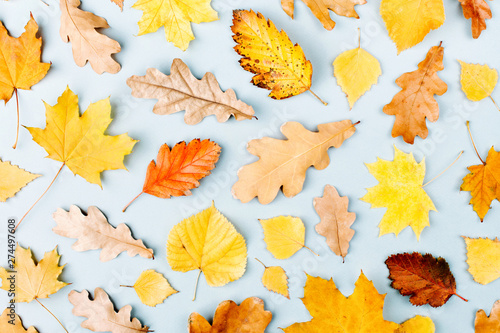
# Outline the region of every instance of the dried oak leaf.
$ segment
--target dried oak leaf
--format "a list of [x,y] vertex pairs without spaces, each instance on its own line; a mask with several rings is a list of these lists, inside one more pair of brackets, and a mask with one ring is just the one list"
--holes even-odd
[[481,309],[482,310],[477,311],[475,321],[475,333],[498,333],[500,330],[500,300],[497,300],[494,304],[490,313],[489,318],[486,314],[485,311]]
[[8,199],[12,197],[30,182],[39,177],[40,175],[31,173],[22,169],[15,165],[11,165],[10,161],[2,161],[0,158],[0,202],[4,202]]
[[136,318],[131,318],[132,307],[129,305],[124,306],[116,313],[113,304],[109,298],[108,294],[101,288],[96,288],[94,292],[94,300],[90,300],[90,293],[86,290],[79,292],[73,290],[69,293],[68,298],[73,307],[72,313],[76,316],[86,317],[88,319],[81,323],[81,327],[88,329],[94,332],[129,333],[138,332],[151,332],[147,326],[142,326],[141,322]]
[[122,285],[122,287],[129,287],[134,289],[139,297],[142,303],[148,306],[154,307],[159,304],[163,303],[164,300],[170,296],[178,292],[172,288],[168,281],[162,274],[150,269],[142,272],[137,280],[133,286],[126,286]]
[[467,301],[456,293],[456,286],[455,279],[450,270],[447,262],[441,257],[436,258],[429,254],[423,255],[414,251],[413,253],[401,253],[390,256],[385,262],[390,272],[389,277],[392,281],[391,286],[398,291],[404,296],[410,296],[410,302],[414,305],[418,306],[428,304],[434,307],[439,307],[445,304],[451,296],[455,295],[465,301]]
[[[329,10],[334,11],[337,15],[359,19],[360,18],[355,10],[355,5],[361,5],[366,4],[366,0],[302,0],[309,8],[315,16],[322,24],[325,29],[331,30],[335,27],[336,23],[331,19]],[[294,15],[294,0],[281,0],[281,5],[284,11],[293,19]]]
[[349,199],[345,196],[341,198],[335,187],[329,185],[325,185],[323,197],[318,197],[314,199],[313,204],[317,214],[321,217],[321,222],[316,225],[315,229],[317,233],[325,237],[328,245],[335,254],[345,259],[349,248],[349,243],[355,232],[351,227],[356,218],[356,214],[348,211]]
[[458,0],[461,4],[463,10],[463,14],[466,19],[472,19],[472,35],[476,40],[480,36],[482,31],[486,29],[486,19],[492,19],[492,14],[491,9],[485,0]]
[[320,124],[316,133],[306,129],[299,122],[287,122],[281,126],[281,131],[287,139],[283,140],[267,137],[250,141],[247,146],[247,150],[252,154],[258,156],[259,160],[242,168],[238,172],[239,179],[232,188],[233,196],[245,203],[257,196],[261,204],[267,204],[273,201],[281,188],[285,197],[292,197],[301,192],[305,179],[307,169],[312,166],[319,170],[323,170],[329,165],[330,161],[327,150],[331,147],[339,148],[343,142],[352,136],[356,132],[355,125],[349,120]]
[[170,75],[166,75],[153,68],[148,69],[146,76],[132,76],[127,81],[128,86],[132,88],[132,96],[139,98],[158,99],[152,111],[158,115],[172,114],[184,110],[186,111],[184,118],[185,124],[194,125],[210,115],[215,115],[219,122],[226,122],[232,114],[237,121],[254,118],[254,111],[252,107],[237,99],[235,92],[231,89],[223,92],[213,74],[209,72],[205,74],[201,80],[195,78],[186,64],[181,59],[175,58],[172,64]]
[[[5,333],[38,333],[38,331],[32,326],[26,330],[23,325],[20,317],[14,312],[14,318],[11,317],[11,311],[8,307],[7,309],[5,309],[0,317],[0,332]],[[14,324],[11,323],[13,320]]]
[[128,226],[122,223],[116,228],[109,224],[106,218],[103,214],[97,207],[91,206],[88,209],[88,214],[85,216],[77,206],[72,205],[69,211],[59,208],[52,216],[57,224],[52,230],[59,235],[65,237],[79,239],[72,245],[72,249],[76,251],[83,251],[101,249],[100,260],[104,262],[114,259],[121,253],[127,251],[127,254],[131,257],[138,255],[148,259],[154,258],[152,249],[147,248],[142,241],[134,239]]
[[221,148],[218,144],[207,139],[202,141],[199,139],[194,139],[187,144],[183,141],[176,144],[171,150],[167,144],[161,146],[157,157],[157,161],[151,161],[147,169],[146,177],[142,192],[133,199],[123,210],[124,212],[128,206],[144,193],[150,194],[160,198],[169,198],[173,196],[187,196],[191,195],[191,189],[197,188],[200,185],[199,180],[209,175],[215,167],[219,157]]
[[498,73],[496,69],[491,69],[488,65],[472,64],[466,63],[458,60],[461,66],[461,74],[460,79],[462,91],[465,93],[467,98],[472,101],[479,101],[487,97],[491,99],[495,106],[500,112],[500,108],[491,95],[498,81]]
[[272,266],[268,267],[262,262],[256,258],[256,260],[260,262],[264,267],[264,272],[261,280],[264,287],[273,292],[280,294],[289,299],[290,299],[288,285],[288,278],[285,271],[282,267],[278,266]]
[[476,282],[484,285],[492,282],[500,277],[500,242],[498,238],[494,239],[484,238],[472,238],[464,237],[467,250],[467,263],[469,267],[468,270],[471,274]]
[[121,69],[120,64],[113,59],[111,55],[120,52],[121,48],[118,42],[98,32],[97,29],[109,28],[107,21],[103,18],[86,11],[79,9],[80,4],[80,0],[60,0],[61,20],[60,35],[64,43],[71,42],[74,60],[78,66],[83,67],[88,61],[95,72],[101,75],[103,72],[116,73]]
[[397,116],[392,131],[392,137],[403,136],[404,141],[410,144],[414,144],[414,140],[417,135],[424,139],[428,136],[428,130],[426,124],[426,118],[433,123],[439,119],[439,106],[433,95],[443,95],[447,90],[447,84],[438,77],[437,72],[444,69],[443,60],[444,48],[439,45],[431,48],[428,52],[426,58],[418,64],[418,70],[401,75],[395,83],[403,89],[396,94],[390,103],[384,106],[383,110],[385,114]]
[[212,326],[203,316],[197,313],[192,313],[189,318],[188,324],[189,328],[189,333],[236,333],[240,332],[251,333],[264,333],[272,318],[272,312],[264,310],[264,302],[260,299],[256,297],[251,297],[246,299],[238,306],[235,302],[228,300],[220,303],[215,312]]

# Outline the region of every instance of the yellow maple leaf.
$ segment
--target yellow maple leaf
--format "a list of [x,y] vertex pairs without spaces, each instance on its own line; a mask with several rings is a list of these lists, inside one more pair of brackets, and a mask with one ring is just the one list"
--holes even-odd
[[[5,333],[38,333],[38,331],[32,326],[26,330],[23,325],[21,319],[15,312],[13,314],[10,308],[5,309],[0,317],[0,332]],[[13,320],[14,324],[11,323]],[[10,317],[13,316],[14,318]]]
[[359,44],[358,48],[346,51],[339,55],[333,62],[335,76],[338,84],[346,95],[351,109],[359,98],[371,88],[371,86],[377,83],[379,77],[382,73],[380,65],[377,59],[368,52],[361,48],[359,40]]
[[418,315],[414,317],[401,324],[398,328],[394,333],[435,333],[435,326],[431,318]]
[[379,236],[389,233],[395,233],[397,236],[405,227],[410,226],[415,233],[418,239],[423,229],[429,225],[429,211],[436,209],[432,201],[423,188],[423,182],[425,175],[425,158],[419,164],[415,160],[412,153],[407,154],[394,147],[395,150],[394,161],[390,161],[379,159],[374,163],[366,164],[369,171],[380,183],[372,188],[367,189],[367,194],[360,199],[371,204],[371,208],[375,208],[388,207],[379,225],[380,231]]
[[10,272],[0,266],[0,278],[2,281],[1,289],[8,291],[11,285],[10,277],[14,276],[15,286],[15,298],[16,302],[30,302],[37,299],[46,298],[50,295],[55,293],[68,284],[57,279],[62,272],[65,265],[59,266],[60,255],[57,252],[57,246],[54,250],[45,253],[43,259],[36,263],[32,257],[32,253],[30,248],[26,249],[17,244],[15,255],[14,272]]
[[166,39],[177,47],[184,51],[188,48],[190,41],[195,38],[191,28],[191,22],[196,24],[204,22],[210,22],[218,20],[218,14],[210,5],[211,0],[139,0],[131,7],[143,11],[143,15],[138,23],[139,29],[139,35],[155,32],[163,25],[165,29]]
[[458,60],[461,66],[461,75],[460,79],[462,90],[470,101],[479,101],[487,97],[489,97],[500,112],[500,109],[491,95],[498,81],[498,73],[496,69],[491,69],[488,65],[472,64],[466,63]]
[[133,286],[123,286],[134,288],[142,303],[148,306],[154,307],[159,304],[163,303],[164,300],[173,294],[179,292],[172,288],[167,279],[161,274],[153,270],[147,270],[142,272],[137,280]]
[[287,333],[304,333],[308,332],[323,333],[360,332],[358,333],[382,333],[393,332],[398,328],[398,324],[383,319],[383,310],[385,294],[379,294],[370,280],[369,281],[362,271],[355,285],[354,292],[349,297],[345,297],[337,288],[332,279],[326,280],[319,277],[313,277],[307,274],[307,280],[304,289],[304,295],[302,301],[313,318],[310,322],[296,323],[282,330]]
[[429,32],[438,28],[445,22],[445,14],[443,0],[382,0],[380,6],[380,13],[384,21],[390,37],[396,45],[399,53],[420,43]]
[[256,258],[254,258],[258,261],[264,266],[264,272],[262,278],[262,284],[270,291],[280,294],[289,299],[290,299],[288,287],[288,278],[285,271],[282,267],[278,266],[273,266],[267,267],[263,262]]
[[500,242],[498,238],[494,239],[482,238],[473,238],[463,237],[465,241],[467,249],[467,263],[469,267],[468,270],[471,274],[476,282],[484,285],[492,282],[500,277]]
[[31,173],[22,169],[15,165],[11,165],[11,163],[7,161],[2,161],[0,158],[0,202],[5,202],[7,199],[12,197],[25,186],[30,182],[39,177],[40,175]]
[[247,250],[245,240],[242,235],[238,233],[232,224],[215,207],[212,202],[212,206],[195,215],[185,219],[173,227],[169,234],[167,242],[167,260],[173,270],[183,272],[194,270],[199,270],[198,278],[203,271],[208,285],[213,287],[222,286],[241,277],[246,270]]

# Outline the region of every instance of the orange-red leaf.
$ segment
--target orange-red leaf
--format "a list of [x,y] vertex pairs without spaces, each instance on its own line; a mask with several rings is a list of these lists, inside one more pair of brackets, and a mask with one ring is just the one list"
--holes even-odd
[[472,18],[472,34],[473,38],[477,39],[480,35],[482,31],[486,29],[486,19],[492,19],[492,14],[491,9],[485,0],[459,0],[461,4],[463,10],[463,14],[466,19]]

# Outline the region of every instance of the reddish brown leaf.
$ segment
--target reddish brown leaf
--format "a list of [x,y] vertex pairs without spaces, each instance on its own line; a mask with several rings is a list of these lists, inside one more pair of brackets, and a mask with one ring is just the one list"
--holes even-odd
[[482,31],[486,29],[486,19],[491,19],[492,17],[491,9],[485,0],[459,0],[461,4],[463,10],[463,14],[466,19],[472,19],[472,34],[473,38],[477,39],[480,35]]
[[450,270],[447,262],[441,257],[436,258],[429,254],[423,255],[414,251],[414,253],[405,253],[392,255],[385,261],[390,273],[389,277],[392,281],[391,286],[399,291],[402,296],[410,296],[410,302],[415,305],[420,305],[429,304],[433,307],[439,307],[445,304],[452,295],[455,295],[466,301],[468,301],[456,294],[456,286],[455,279]]

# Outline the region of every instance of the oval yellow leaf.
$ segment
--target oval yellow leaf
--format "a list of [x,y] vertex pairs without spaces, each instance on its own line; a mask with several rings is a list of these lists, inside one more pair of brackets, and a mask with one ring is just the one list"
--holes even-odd
[[435,333],[435,326],[431,318],[418,315],[414,317],[401,324],[395,332],[396,333]]
[[461,66],[461,75],[460,79],[462,90],[470,101],[479,101],[489,96],[498,108],[491,95],[495,88],[498,81],[498,73],[496,69],[491,69],[488,65],[472,64],[466,63],[458,60]]
[[498,239],[478,238],[474,239],[472,238],[464,237],[467,249],[467,263],[469,266],[468,270],[471,274],[476,282],[485,285],[499,278],[500,278],[500,242]]
[[262,282],[264,286],[270,291],[280,294],[289,299],[290,299],[289,295],[288,284],[288,278],[285,271],[282,267],[278,266],[274,266],[268,267],[258,259],[255,259],[260,262],[264,267],[264,272],[262,278]]
[[154,307],[158,304],[162,303],[164,300],[173,294],[179,292],[172,288],[167,279],[161,274],[153,270],[147,270],[143,271],[133,286],[142,303],[149,306]]

